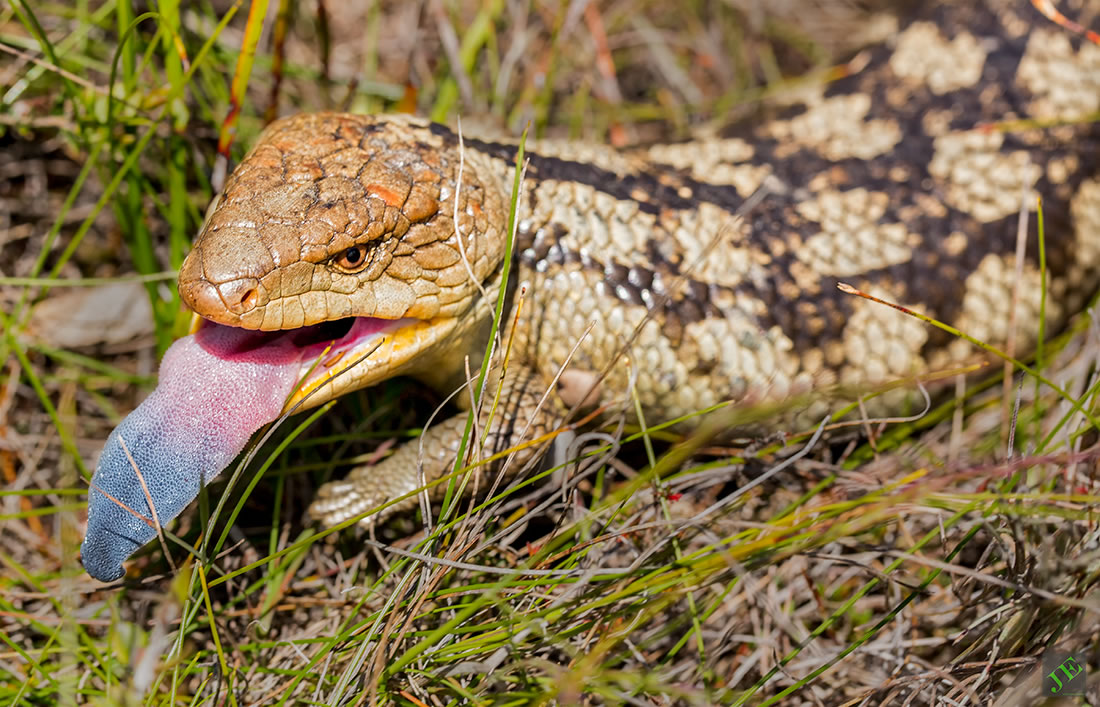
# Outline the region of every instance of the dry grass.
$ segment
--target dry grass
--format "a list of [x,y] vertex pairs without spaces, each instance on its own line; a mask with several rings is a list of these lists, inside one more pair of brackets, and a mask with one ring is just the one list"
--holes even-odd
[[[807,73],[844,47],[862,23],[830,2],[812,13],[800,4],[662,3],[640,0],[591,4],[487,1],[483,3],[331,3],[299,7],[285,39],[285,64],[273,61],[270,21],[249,77],[236,56],[261,25],[219,3],[180,11],[165,3],[126,34],[137,17],[122,4],[20,3],[0,7],[0,279],[4,339],[0,343],[0,469],[7,485],[0,497],[0,702],[32,704],[577,704],[970,704],[1037,700],[1039,655],[1050,644],[1086,651],[1094,678],[1099,674],[1096,433],[1066,400],[1016,373],[1005,416],[1001,384],[972,385],[915,421],[842,430],[823,440],[805,434],[719,446],[659,429],[610,428],[581,436],[561,468],[526,475],[426,537],[413,517],[390,524],[374,540],[349,533],[319,535],[300,520],[314,487],[415,433],[439,400],[420,388],[397,381],[341,400],[328,414],[296,417],[274,434],[229,493],[231,514],[212,527],[226,543],[203,563],[172,547],[179,573],[172,575],[156,547],[139,555],[140,576],[108,589],[87,577],[76,562],[89,469],[109,431],[151,385],[157,354],[187,325],[171,280],[210,196],[220,128],[230,101],[243,101],[236,157],[271,108],[416,109],[514,131],[531,120],[538,131],[620,143],[684,135],[716,116],[738,116],[783,78]],[[1093,410],[1098,326],[1085,317],[1035,365]],[[74,310],[100,278],[132,288],[107,299],[153,303],[97,325],[91,337],[66,338]],[[216,497],[180,520],[174,534],[195,544]],[[74,297],[52,313],[24,306],[63,291]],[[235,74],[248,93],[234,93],[224,78]]]

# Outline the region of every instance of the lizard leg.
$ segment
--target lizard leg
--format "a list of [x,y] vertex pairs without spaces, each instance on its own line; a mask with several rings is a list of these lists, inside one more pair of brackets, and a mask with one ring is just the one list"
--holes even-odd
[[[466,424],[467,412],[461,412],[426,429],[420,438],[403,444],[389,457],[376,464],[356,467],[344,479],[327,483],[320,488],[308,511],[310,517],[328,527],[361,515],[394,499],[411,494],[452,471]],[[499,402],[493,411],[493,399],[497,391],[496,382],[491,376],[486,385],[477,428],[481,436],[472,435],[468,446],[476,452],[467,459],[483,459],[540,437],[560,426],[563,416],[561,405],[554,394],[546,395],[546,386],[538,376],[528,369],[521,368],[504,376]],[[538,453],[541,444],[531,444],[489,465],[490,472],[515,473]],[[360,525],[369,527],[395,514],[417,507],[418,495],[411,496],[361,519]],[[441,483],[429,489],[432,499],[442,498],[448,483]]]

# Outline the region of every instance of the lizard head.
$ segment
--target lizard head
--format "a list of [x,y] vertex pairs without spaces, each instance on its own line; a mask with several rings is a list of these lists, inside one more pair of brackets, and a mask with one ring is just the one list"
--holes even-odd
[[176,342],[164,356],[157,389],[113,431],[99,459],[89,495],[88,527],[81,551],[84,567],[97,579],[113,580],[123,576],[122,561],[155,536],[156,526],[179,514],[201,489],[231,463],[257,429],[297,406],[313,407],[349,391],[432,365],[433,349],[450,346],[484,307],[484,282],[491,290],[505,251],[504,199],[487,165],[436,135],[428,123],[411,118],[310,114],[273,122],[228,180],[180,270],[179,291],[184,302],[201,318],[193,335]]
[[[183,302],[207,322],[258,331],[292,331],[301,345],[333,344],[325,360],[355,361],[384,334],[389,342],[305,403],[313,407],[347,390],[364,387],[416,365],[428,346],[439,344],[480,295],[482,285],[498,270],[504,249],[503,198],[494,184],[479,177],[478,154],[463,155],[434,135],[426,122],[404,117],[372,117],[330,113],[298,116],[272,123],[228,181],[179,273],[179,289]],[[290,403],[295,403],[341,368],[305,355],[303,365],[319,364]]]

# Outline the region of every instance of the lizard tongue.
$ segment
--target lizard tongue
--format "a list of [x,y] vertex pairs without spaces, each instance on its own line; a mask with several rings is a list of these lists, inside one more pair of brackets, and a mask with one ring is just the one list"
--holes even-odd
[[175,517],[197,496],[200,486],[210,482],[236,457],[256,430],[278,417],[297,380],[304,350],[294,344],[288,332],[257,332],[206,323],[197,332],[174,343],[164,356],[156,389],[110,435],[98,461],[89,493],[87,531],[81,547],[81,561],[89,574],[102,581],[113,581],[123,576],[122,562],[156,535],[146,493],[152,498],[161,525]]

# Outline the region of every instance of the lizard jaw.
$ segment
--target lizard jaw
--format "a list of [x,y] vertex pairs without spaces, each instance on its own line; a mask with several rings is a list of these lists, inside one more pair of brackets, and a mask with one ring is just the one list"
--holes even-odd
[[315,343],[308,347],[300,364],[298,384],[287,400],[283,410],[284,414],[303,409],[313,408],[349,392],[363,388],[408,371],[434,343],[444,339],[456,329],[457,319],[449,317],[440,317],[427,320],[408,318],[390,320],[357,316],[346,334],[338,339]]

